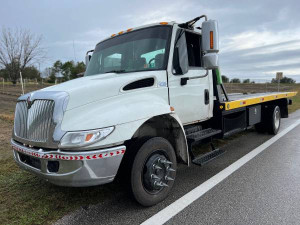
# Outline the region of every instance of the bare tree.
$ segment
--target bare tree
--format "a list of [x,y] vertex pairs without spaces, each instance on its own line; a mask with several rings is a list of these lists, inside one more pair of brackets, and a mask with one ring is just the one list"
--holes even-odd
[[32,34],[29,30],[21,29],[8,29],[3,27],[0,38],[0,65],[6,69],[13,84],[16,84],[17,80],[19,77],[19,73],[23,71],[26,67],[42,61],[45,57],[45,50],[41,46],[42,37]]

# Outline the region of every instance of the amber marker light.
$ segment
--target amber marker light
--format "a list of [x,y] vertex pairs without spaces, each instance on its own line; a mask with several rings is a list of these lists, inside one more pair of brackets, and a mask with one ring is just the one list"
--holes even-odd
[[118,33],[119,35],[123,34],[123,31],[121,31]]
[[127,28],[127,32],[129,32],[133,30],[132,28],[128,29]]
[[171,106],[170,109],[172,112],[175,111],[175,108]]
[[160,22],[161,25],[167,25],[169,23],[167,22]]
[[111,37],[117,36],[116,35],[116,34],[112,34]]
[[213,41],[214,43],[213,36],[213,31],[210,31],[210,49],[213,49],[214,48]]
[[93,134],[87,134],[85,140],[86,142],[90,141],[93,136]]

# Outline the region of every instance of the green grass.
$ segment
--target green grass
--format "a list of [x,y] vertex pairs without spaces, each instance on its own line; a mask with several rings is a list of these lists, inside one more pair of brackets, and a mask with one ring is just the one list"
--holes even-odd
[[55,186],[19,168],[14,161],[12,151],[9,143],[12,125],[11,121],[0,119],[0,128],[1,132],[0,137],[0,197],[0,224],[49,224],[60,218],[64,215],[82,206],[93,204],[100,203],[114,196],[116,192],[120,192],[122,187],[120,185],[112,184],[101,186],[82,188],[72,188]]
[[293,89],[293,91],[297,91],[298,93],[297,95],[292,98],[291,98],[293,102],[293,104],[289,106],[289,113],[291,113],[299,109],[300,109],[300,86],[298,83]]

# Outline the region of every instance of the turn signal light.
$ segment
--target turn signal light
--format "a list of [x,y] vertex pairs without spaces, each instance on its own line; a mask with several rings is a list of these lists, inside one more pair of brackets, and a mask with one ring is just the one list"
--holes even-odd
[[214,47],[213,33],[213,31],[210,31],[210,49],[213,49]]
[[86,142],[90,141],[93,136],[93,134],[87,134],[85,140]]

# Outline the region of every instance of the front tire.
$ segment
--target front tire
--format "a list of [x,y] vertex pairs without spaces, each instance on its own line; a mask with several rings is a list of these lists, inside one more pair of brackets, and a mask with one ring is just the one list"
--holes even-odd
[[160,202],[166,198],[172,188],[176,175],[177,164],[175,152],[172,146],[166,139],[159,137],[155,137],[146,141],[139,149],[134,159],[131,172],[131,188],[133,195],[137,202],[144,206],[151,206],[156,204]]

